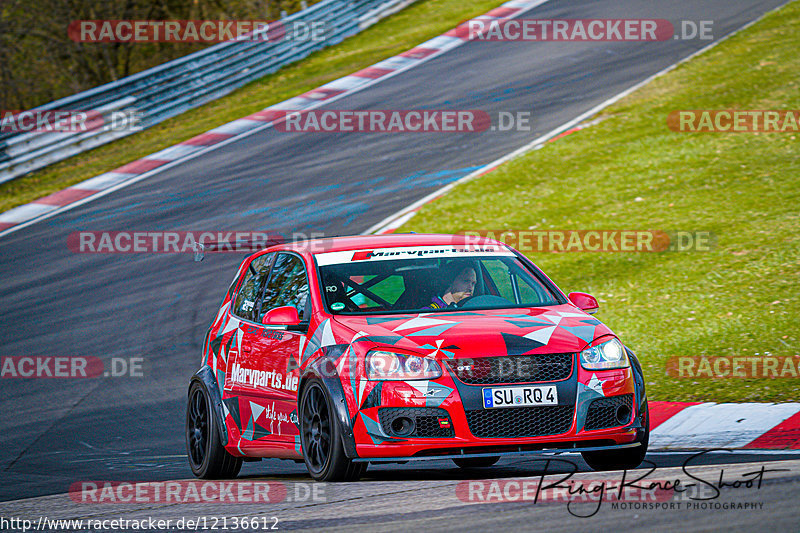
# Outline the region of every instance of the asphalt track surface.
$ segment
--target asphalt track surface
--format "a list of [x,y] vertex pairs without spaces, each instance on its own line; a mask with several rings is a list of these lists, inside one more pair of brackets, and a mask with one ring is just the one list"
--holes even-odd
[[[185,531],[187,519],[205,527],[238,531],[290,530],[396,532],[421,531],[581,531],[596,532],[640,530],[665,532],[688,531],[758,531],[766,525],[774,532],[797,532],[797,495],[800,490],[800,460],[764,461],[764,457],[739,457],[737,463],[726,453],[724,457],[708,456],[703,466],[667,466],[685,462],[687,455],[673,455],[656,470],[639,469],[625,473],[620,472],[564,474],[568,468],[548,466],[545,474],[544,462],[529,460],[512,465],[505,461],[484,472],[448,472],[444,475],[425,470],[369,474],[364,482],[341,484],[310,483],[283,475],[275,488],[276,497],[267,503],[194,503],[188,492],[181,492],[180,501],[108,503],[115,497],[96,492],[84,499],[96,497],[105,503],[82,503],[80,493],[73,494],[75,501],[63,494],[0,503],[0,517],[24,517],[36,524],[39,520],[78,519],[106,522],[106,530],[117,520],[172,520],[168,531]],[[591,491],[604,487],[604,501],[579,490]],[[675,486],[678,480],[680,491],[658,491],[659,487]],[[235,527],[241,519],[247,519],[247,528]],[[136,529],[130,523],[113,529]],[[243,479],[244,484],[251,480],[267,481],[263,477]],[[756,483],[763,467],[763,483]],[[202,483],[218,488],[221,482]],[[239,494],[235,487],[228,494]],[[574,502],[568,503],[569,491]]]
[[[292,134],[265,130],[188,161],[104,197],[0,238],[0,314],[3,355],[92,355],[103,359],[143,357],[144,378],[2,380],[0,397],[5,415],[0,422],[0,502],[65,492],[72,481],[89,479],[147,481],[189,478],[183,437],[186,384],[199,365],[203,336],[242,254],[207,254],[205,262],[195,263],[187,255],[76,255],[67,248],[67,236],[74,231],[266,230],[334,235],[358,233],[422,196],[525,144],[705,46],[710,42],[674,40],[648,43],[468,43],[422,65],[330,105],[340,109],[479,109],[490,113],[532,111],[534,131],[493,131],[476,134]],[[718,39],[784,2],[780,0],[760,1],[560,1],[552,0],[526,14],[524,18],[665,18],[676,24],[681,20],[714,20],[713,35]],[[371,467],[367,477],[382,480],[452,479],[459,474],[452,468],[440,473],[410,465]],[[306,478],[303,465],[269,460],[245,464],[242,475]],[[510,466],[513,476],[529,471],[523,466]]]

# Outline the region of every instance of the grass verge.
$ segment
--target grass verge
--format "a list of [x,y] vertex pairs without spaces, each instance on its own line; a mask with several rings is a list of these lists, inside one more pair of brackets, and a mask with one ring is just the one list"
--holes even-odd
[[245,86],[225,97],[173,118],[147,130],[61,162],[7,183],[0,185],[0,212],[29,202],[186,140],[227,122],[243,117],[366,67],[407,50],[454,27],[461,21],[484,13],[501,4],[504,0],[422,0],[337,45],[313,54],[304,60]]
[[665,373],[668,359],[675,356],[784,356],[800,363],[800,208],[800,162],[797,133],[678,133],[668,130],[666,120],[670,111],[686,109],[800,109],[800,2],[794,2],[603,111],[603,121],[517,159],[479,179],[464,184],[424,208],[399,231],[446,232],[487,229],[619,229],[713,231],[718,244],[711,252],[615,253],[531,253],[527,254],[565,291],[587,291],[601,299],[600,317],[641,357],[651,399],[680,401],[800,401],[800,378],[787,372],[784,379],[751,379],[716,377],[672,378]]

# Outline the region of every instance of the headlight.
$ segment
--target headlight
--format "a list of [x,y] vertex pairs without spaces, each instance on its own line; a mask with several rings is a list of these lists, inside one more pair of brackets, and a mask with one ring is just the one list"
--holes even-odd
[[588,370],[598,370],[624,368],[628,367],[630,364],[624,347],[618,339],[612,338],[611,340],[595,346],[583,350],[580,354],[581,365]]
[[411,355],[406,355],[383,351],[375,350],[368,353],[366,359],[366,367],[369,380],[410,380],[435,379],[441,377],[442,373],[440,365],[433,359]]

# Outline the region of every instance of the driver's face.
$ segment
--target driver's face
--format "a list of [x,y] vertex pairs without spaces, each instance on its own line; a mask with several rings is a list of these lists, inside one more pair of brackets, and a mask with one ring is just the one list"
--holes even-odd
[[474,290],[477,281],[474,269],[470,268],[466,268],[460,272],[453,281],[449,292],[454,293],[463,293],[464,298],[471,296]]

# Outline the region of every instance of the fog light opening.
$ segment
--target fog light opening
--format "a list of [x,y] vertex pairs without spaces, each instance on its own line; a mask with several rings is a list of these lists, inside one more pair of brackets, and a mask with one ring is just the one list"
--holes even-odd
[[630,408],[624,405],[622,405],[617,408],[616,413],[616,417],[620,425],[624,425],[629,421],[631,414]]
[[413,433],[415,428],[415,423],[411,418],[407,417],[398,417],[391,422],[391,428],[392,432],[397,436],[407,436]]

